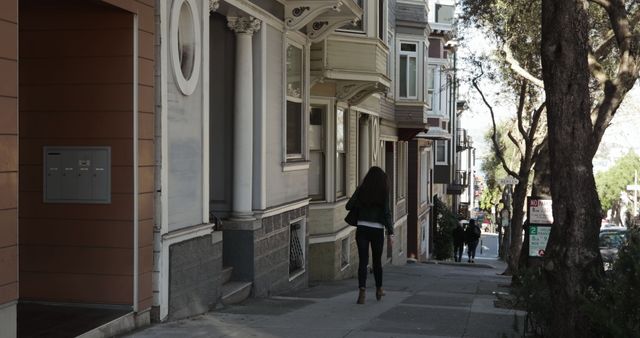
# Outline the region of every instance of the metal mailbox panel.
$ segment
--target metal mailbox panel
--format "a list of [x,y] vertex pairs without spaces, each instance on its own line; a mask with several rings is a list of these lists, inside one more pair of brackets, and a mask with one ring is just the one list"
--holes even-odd
[[44,147],[44,202],[51,203],[111,203],[111,186],[110,147]]

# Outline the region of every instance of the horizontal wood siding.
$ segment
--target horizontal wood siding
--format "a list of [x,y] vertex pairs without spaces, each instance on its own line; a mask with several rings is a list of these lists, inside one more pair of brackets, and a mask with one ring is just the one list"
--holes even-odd
[[[153,36],[155,27],[153,1],[108,1],[123,8],[83,1],[52,2],[32,0],[21,2],[20,13],[20,228],[21,233],[20,250],[21,298],[51,301],[120,304],[132,304],[133,286],[133,120],[133,23],[134,13],[138,15],[139,58],[138,63],[138,103],[139,223],[139,305],[141,309],[151,307],[151,291],[154,172],[154,65]],[[108,204],[42,204],[42,150],[45,145],[72,146],[110,146],[112,166],[112,202]]]
[[[376,46],[372,44],[348,42],[344,41],[328,40],[327,43],[327,69],[335,69],[368,72],[376,72]],[[360,57],[353,57],[357,54]]]
[[17,82],[18,30],[18,0],[13,0],[0,1],[0,308],[3,304],[15,301],[18,297],[18,231],[17,227],[18,183],[18,103],[17,99],[18,87]]

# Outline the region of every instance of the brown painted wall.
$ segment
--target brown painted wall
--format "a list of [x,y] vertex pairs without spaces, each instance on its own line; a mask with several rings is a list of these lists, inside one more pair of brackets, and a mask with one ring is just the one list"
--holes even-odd
[[16,300],[18,296],[18,254],[17,207],[18,197],[17,193],[18,183],[18,130],[17,69],[17,25],[18,19],[17,0],[2,0],[0,4],[0,305]]
[[[20,2],[20,274],[21,298],[53,301],[122,304],[131,304],[133,295],[133,85],[133,13],[96,1],[51,1],[32,0]],[[139,309],[149,308],[151,304],[152,238],[153,212],[153,29],[153,7],[134,1],[122,1],[126,10],[134,9],[139,15],[139,185],[139,244],[140,250]],[[42,204],[42,148],[46,145],[112,146],[112,203],[107,205],[93,204]]]

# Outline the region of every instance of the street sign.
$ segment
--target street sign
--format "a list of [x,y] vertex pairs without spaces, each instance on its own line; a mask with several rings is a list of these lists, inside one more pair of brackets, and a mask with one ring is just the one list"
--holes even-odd
[[530,198],[529,200],[528,217],[530,224],[553,224],[553,219],[552,200],[548,199],[540,199]]
[[636,185],[627,185],[626,188],[627,190],[632,191],[640,191],[640,185],[634,184]]
[[509,185],[507,184],[513,185],[517,184],[519,181],[519,180],[511,176],[509,176],[505,178],[501,178],[497,180],[497,183],[503,185]]
[[544,257],[550,232],[551,232],[551,226],[531,226],[529,229],[529,257]]

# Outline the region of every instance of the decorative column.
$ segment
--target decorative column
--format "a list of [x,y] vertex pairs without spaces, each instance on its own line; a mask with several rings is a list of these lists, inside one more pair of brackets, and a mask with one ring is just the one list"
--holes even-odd
[[370,167],[370,138],[369,121],[370,119],[368,114],[362,114],[359,125],[359,174],[360,180],[359,185],[364,178]]
[[236,33],[236,50],[234,127],[233,162],[233,204],[232,219],[252,219],[252,198],[253,120],[253,79],[252,34],[260,29],[261,21],[252,17],[228,17],[228,27]]

